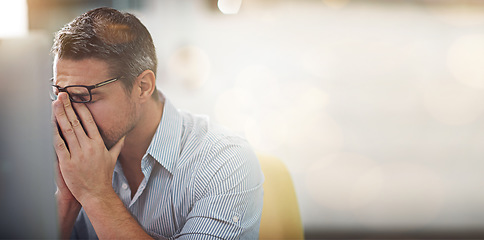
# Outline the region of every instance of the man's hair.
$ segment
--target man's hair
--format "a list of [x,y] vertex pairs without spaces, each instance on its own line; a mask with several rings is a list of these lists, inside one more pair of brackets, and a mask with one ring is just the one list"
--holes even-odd
[[[109,65],[111,74],[123,77],[120,79],[124,84],[124,86],[128,93],[130,92],[135,78],[145,70],[152,70],[156,76],[157,62],[155,49],[151,35],[146,28],[137,17],[129,13],[122,13],[114,9],[104,7],[91,10],[79,16],[65,26],[55,34],[54,42],[51,52],[60,59],[82,60],[88,58],[94,58],[105,61]],[[156,90],[152,97],[157,98]]]

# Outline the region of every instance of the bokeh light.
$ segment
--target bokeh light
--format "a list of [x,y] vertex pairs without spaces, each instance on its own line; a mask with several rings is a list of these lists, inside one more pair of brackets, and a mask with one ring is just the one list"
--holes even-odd
[[28,17],[27,0],[18,0],[14,1],[8,0],[0,0],[0,38],[4,38],[19,37],[27,35],[28,31]]
[[484,102],[484,92],[481,90],[475,89],[456,82],[444,82],[444,81],[439,84],[426,88],[423,93],[424,94],[423,99],[428,112],[437,120],[443,123],[451,125],[460,125],[472,123],[480,116],[481,116],[484,110],[484,105],[481,103]]
[[218,0],[218,2],[217,4],[220,11],[225,14],[236,14],[238,13],[242,3],[242,0]]
[[473,35],[465,35],[458,38],[453,44],[450,49],[447,57],[447,61],[449,68],[456,79],[463,83],[473,87],[484,89],[484,34],[475,34]]
[[210,60],[208,56],[205,51],[198,47],[194,46],[186,46],[176,49],[174,52],[168,59],[168,68],[169,74],[171,74],[173,78],[181,82],[186,88],[191,89],[195,89],[201,87],[207,80],[210,74],[211,65]]

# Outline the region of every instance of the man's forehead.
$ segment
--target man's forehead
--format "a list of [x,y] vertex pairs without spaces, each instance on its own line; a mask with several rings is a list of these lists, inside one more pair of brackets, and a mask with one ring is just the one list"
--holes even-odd
[[93,58],[88,58],[79,60],[69,59],[60,59],[56,58],[54,61],[54,79],[57,85],[63,84],[66,85],[80,84],[81,85],[91,85],[96,83],[102,80],[110,77],[109,70],[109,65],[105,61]]
[[109,72],[109,65],[106,61],[95,58],[74,59],[56,58],[54,62],[54,70],[72,71],[76,71],[80,72],[87,73],[95,72],[100,74]]

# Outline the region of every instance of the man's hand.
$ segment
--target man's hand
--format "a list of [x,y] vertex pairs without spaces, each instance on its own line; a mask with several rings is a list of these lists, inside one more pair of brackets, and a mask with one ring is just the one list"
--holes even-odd
[[[58,160],[58,194],[59,212],[62,238],[69,238],[81,205],[86,212],[99,238],[115,239],[122,238],[130,239],[134,238],[143,239],[151,239],[127,210],[112,188],[112,175],[117,158],[124,144],[124,137],[108,151],[91,114],[87,107],[83,104],[74,103],[75,112],[67,94],[61,91],[58,98],[53,104],[54,117],[64,136],[65,143],[58,131],[54,131],[54,145]],[[71,201],[73,197],[78,201]]]
[[[60,174],[65,182],[65,185],[75,198],[82,204],[87,200],[94,198],[100,199],[107,193],[114,192],[112,188],[112,175],[117,158],[124,144],[124,137],[109,150],[107,150],[91,114],[87,107],[83,104],[79,104],[75,103],[76,112],[75,112],[67,94],[61,92],[58,99],[53,104],[53,110],[54,116],[63,134],[65,143],[57,130],[54,134],[54,143],[55,149],[58,159]],[[68,194],[64,191],[63,195],[65,198]],[[59,188],[60,191],[67,190]],[[63,187],[61,183],[59,187]]]
[[[57,156],[56,155],[57,160],[55,166],[56,164],[56,182],[57,188],[56,195],[58,202],[61,202],[59,204],[65,203],[70,204],[79,204],[68,188],[61,173],[59,165],[59,160]],[[54,112],[52,110],[52,123],[54,131],[54,144],[56,141],[56,139],[59,135],[57,122],[55,118]],[[54,106],[54,104],[51,105]]]
[[79,204],[79,203],[72,194],[68,188],[61,173],[58,161],[57,159],[56,166],[56,170],[57,168],[56,175],[56,181],[57,187],[56,196],[58,201],[60,201],[68,203],[75,203]]

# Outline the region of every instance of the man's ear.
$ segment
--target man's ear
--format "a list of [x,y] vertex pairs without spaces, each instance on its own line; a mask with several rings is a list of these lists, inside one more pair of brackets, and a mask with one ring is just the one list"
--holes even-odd
[[153,98],[151,97],[156,88],[156,78],[154,73],[150,70],[146,70],[140,74],[136,80],[135,87],[138,88],[139,94],[139,98],[141,102],[146,102],[147,100]]

